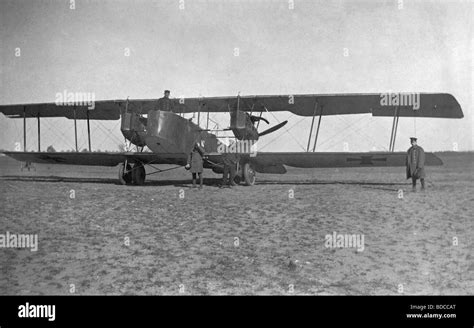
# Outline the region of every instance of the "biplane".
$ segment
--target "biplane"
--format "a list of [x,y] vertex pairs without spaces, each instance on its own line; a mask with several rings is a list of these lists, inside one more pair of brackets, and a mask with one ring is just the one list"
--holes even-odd
[[[406,152],[394,152],[395,141],[399,117],[462,118],[463,112],[458,102],[452,95],[444,93],[420,93],[418,106],[400,102],[383,103],[381,94],[316,94],[294,95],[208,97],[172,99],[172,111],[157,110],[157,100],[152,99],[132,100],[109,100],[95,101],[94,110],[82,105],[48,103],[1,105],[0,112],[10,118],[23,118],[24,151],[8,151],[3,153],[19,161],[30,163],[119,166],[119,183],[143,185],[146,175],[157,172],[146,173],[145,166],[156,169],[155,165],[166,164],[186,165],[188,155],[197,141],[204,147],[206,155],[204,167],[220,174],[223,169],[222,142],[213,130],[209,129],[209,113],[230,113],[230,126],[225,131],[232,131],[236,141],[257,141],[261,136],[274,132],[285,125],[286,121],[261,132],[257,131],[261,122],[270,123],[262,116],[269,112],[287,111],[300,116],[312,117],[306,152],[258,152],[253,156],[248,152],[240,152],[235,183],[254,185],[257,173],[285,174],[285,166],[303,168],[344,167],[405,166]],[[369,113],[376,117],[393,117],[389,152],[315,152],[322,117],[331,115],[360,114]],[[40,152],[40,118],[64,117],[74,121],[76,152]],[[134,146],[136,152],[91,152],[90,120],[121,120],[121,131],[127,142]],[[38,123],[38,152],[26,152],[26,118],[36,118]],[[77,120],[87,120],[89,152],[77,152]],[[426,165],[442,165],[441,160],[432,153],[426,153]],[[184,113],[197,113],[197,124],[184,117]],[[313,148],[310,147],[316,118],[318,119]],[[207,113],[206,128],[202,127],[201,116],[205,119],[203,113]]]

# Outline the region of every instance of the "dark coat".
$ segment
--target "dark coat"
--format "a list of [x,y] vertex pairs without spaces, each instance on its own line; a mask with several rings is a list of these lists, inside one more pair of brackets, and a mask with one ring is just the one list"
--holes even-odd
[[163,97],[159,99],[158,100],[158,101],[156,110],[165,111],[173,111],[173,104],[172,100],[168,98]]
[[195,146],[189,155],[188,158],[187,165],[188,163],[191,167],[190,169],[191,173],[202,173],[203,171],[203,162],[204,150],[203,148],[199,146]]
[[222,160],[224,165],[229,166],[235,166],[239,161],[239,157],[237,154],[233,153],[229,153],[225,152],[227,153],[222,153]]
[[425,172],[424,168],[425,160],[425,154],[423,148],[417,145],[418,146],[413,146],[408,149],[406,161],[406,169],[407,179],[414,177],[418,179],[421,178],[425,178]]

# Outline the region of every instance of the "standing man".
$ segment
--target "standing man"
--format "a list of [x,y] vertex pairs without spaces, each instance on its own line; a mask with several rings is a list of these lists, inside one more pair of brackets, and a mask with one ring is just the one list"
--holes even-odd
[[169,90],[165,90],[164,92],[164,96],[162,98],[158,99],[158,103],[157,110],[164,111],[173,111],[173,103],[171,99],[169,98],[170,94],[170,92]]
[[223,178],[221,188],[227,186],[232,189],[232,185],[235,185],[234,178],[235,180],[237,164],[239,162],[239,158],[238,155],[226,149],[226,152],[222,153],[222,158],[224,167],[223,170]]
[[425,190],[425,172],[424,170],[425,156],[423,148],[417,145],[417,138],[411,136],[410,141],[412,146],[408,149],[406,163],[406,167],[407,179],[412,178],[412,190],[416,192],[416,180],[420,178],[421,186],[421,190]]
[[189,155],[186,167],[186,169],[190,169],[192,176],[192,187],[195,188],[196,186],[196,174],[198,174],[200,182],[199,190],[203,188],[203,167],[204,149],[196,142],[193,149]]

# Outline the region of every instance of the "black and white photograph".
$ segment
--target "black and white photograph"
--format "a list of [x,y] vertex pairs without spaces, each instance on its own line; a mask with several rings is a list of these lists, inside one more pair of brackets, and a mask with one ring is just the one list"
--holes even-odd
[[[0,296],[234,296],[472,296],[474,292],[473,14],[474,2],[459,0],[317,0],[0,0]],[[450,303],[412,304],[403,315],[448,322],[456,317],[456,305]],[[28,302],[17,307],[19,320],[55,321],[55,306],[41,308]]]

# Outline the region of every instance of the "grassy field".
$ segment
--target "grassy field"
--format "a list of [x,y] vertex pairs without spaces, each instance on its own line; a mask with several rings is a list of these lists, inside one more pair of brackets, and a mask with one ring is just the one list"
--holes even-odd
[[[38,234],[39,248],[36,252],[25,249],[0,248],[0,294],[20,295],[45,294],[316,294],[418,294],[433,295],[474,294],[474,222],[473,153],[440,153],[444,166],[427,168],[427,191],[412,193],[403,168],[355,168],[303,170],[290,168],[287,175],[259,175],[256,186],[217,189],[218,177],[207,171],[204,190],[190,189],[189,173],[182,168],[151,176],[145,186],[121,186],[116,183],[117,168],[37,165],[35,171],[19,171],[20,163],[0,156],[0,232]],[[334,234],[358,234],[364,236],[365,249],[360,252],[353,248],[326,248],[324,236]]]

